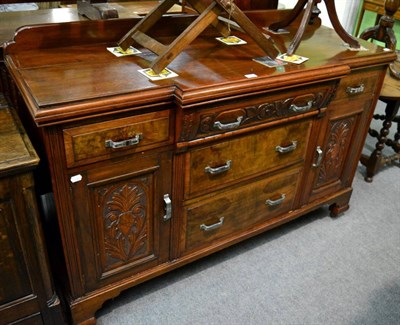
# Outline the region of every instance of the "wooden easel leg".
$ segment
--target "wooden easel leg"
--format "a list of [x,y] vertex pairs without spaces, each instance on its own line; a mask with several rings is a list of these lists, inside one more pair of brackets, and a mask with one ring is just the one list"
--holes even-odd
[[[244,31],[257,43],[270,58],[274,59],[280,54],[271,41],[267,39],[265,35],[260,32],[260,31],[246,15],[232,2],[232,11],[230,11],[231,15]],[[230,10],[229,8],[224,10]]]
[[295,52],[299,45],[307,25],[311,16],[312,11],[314,4],[314,0],[308,0],[307,4],[301,23],[297,32],[294,38],[291,42],[287,52],[288,55],[292,55]]
[[159,73],[190,43],[203,31],[211,24],[224,36],[229,36],[229,29],[225,24],[218,21],[218,17],[222,11],[226,11],[236,22],[264,51],[268,55],[273,59],[280,53],[273,44],[248,18],[231,0],[213,0],[207,8],[200,0],[191,0],[190,4],[201,14],[168,46],[160,43],[156,40],[145,33],[179,0],[164,0],[122,38],[118,44],[125,51],[134,41],[158,55],[158,58],[152,62],[151,67],[155,73]]
[[133,44],[133,40],[131,36],[138,30],[144,33],[146,33],[162,16],[164,14],[175,4],[176,4],[177,0],[163,0],[159,5],[154,8],[140,21],[136,25],[118,42],[118,46],[120,46],[123,50],[127,50],[127,48]]
[[[230,31],[226,24],[225,24],[217,19],[210,24],[217,30],[218,30],[223,37],[227,37],[230,35]],[[206,11],[207,7],[204,3],[205,2],[194,0],[196,1],[191,1],[191,5],[200,15],[205,9]]]
[[216,19],[220,13],[220,9],[216,7],[216,3],[212,2],[207,9],[202,12],[202,14],[197,17],[195,21],[191,23],[189,27],[182,33],[168,46],[167,50],[158,57],[151,65],[154,72],[159,73],[189,44]]
[[353,37],[345,31],[345,30],[342,26],[338,18],[334,0],[324,0],[326,5],[329,17],[333,27],[338,35],[342,38],[342,40],[346,42],[351,48],[358,49],[360,48],[360,45],[356,38]]

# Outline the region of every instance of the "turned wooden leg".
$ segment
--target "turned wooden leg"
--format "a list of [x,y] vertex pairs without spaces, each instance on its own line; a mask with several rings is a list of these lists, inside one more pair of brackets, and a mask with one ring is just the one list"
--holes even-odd
[[372,39],[377,41],[384,42],[386,47],[395,51],[396,47],[396,39],[395,35],[393,31],[393,27],[395,22],[393,16],[397,11],[400,5],[400,0],[385,0],[385,15],[380,17],[379,23],[375,26],[368,28],[360,34],[359,38],[366,40]]
[[394,135],[394,136],[395,147],[393,148],[397,154],[398,153],[400,152],[400,143],[399,145],[400,137],[400,116],[396,116],[394,120],[397,124],[397,130]]
[[372,182],[375,174],[376,174],[380,167],[386,163],[382,154],[382,150],[384,149],[392,122],[396,115],[399,109],[400,101],[388,100],[386,101],[387,105],[385,111],[385,118],[383,122],[382,127],[377,137],[378,141],[375,146],[375,149],[370,156],[364,155],[361,157],[360,161],[366,168],[366,172],[365,181]]

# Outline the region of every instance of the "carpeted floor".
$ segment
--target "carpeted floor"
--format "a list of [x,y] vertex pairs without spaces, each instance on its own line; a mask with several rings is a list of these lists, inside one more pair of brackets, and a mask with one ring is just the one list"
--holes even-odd
[[[265,324],[308,324],[395,325],[400,324],[400,168],[394,166],[383,169],[370,185],[363,180],[364,168],[360,166],[356,174],[350,210],[339,218],[331,219],[327,209],[320,209],[281,227],[241,243],[189,265],[126,291],[114,300],[107,302],[97,314],[99,325],[118,324],[202,324],[206,325]],[[373,142],[369,141],[365,147],[372,146]]]

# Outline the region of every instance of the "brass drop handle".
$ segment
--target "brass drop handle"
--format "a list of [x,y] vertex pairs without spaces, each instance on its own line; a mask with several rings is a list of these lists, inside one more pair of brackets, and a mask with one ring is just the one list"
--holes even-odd
[[288,108],[291,110],[297,113],[305,112],[311,109],[313,104],[313,101],[311,100],[306,104],[308,105],[302,106],[298,106],[294,104],[290,104],[292,105]]
[[319,167],[322,161],[323,157],[323,152],[320,146],[317,146],[316,148],[317,158],[316,162],[311,165],[314,167]]
[[361,84],[357,87],[348,87],[346,88],[346,92],[351,95],[363,93],[365,89],[365,88],[364,84]]
[[286,153],[294,151],[297,147],[297,141],[293,141],[292,140],[291,145],[284,147],[280,146],[276,146],[275,150],[280,153]]
[[229,130],[234,129],[240,126],[242,119],[243,121],[243,116],[239,116],[236,122],[228,123],[229,124],[224,124],[219,121],[215,121],[213,127],[215,128],[213,129],[224,130]]
[[231,160],[228,160],[225,165],[219,167],[213,168],[209,166],[205,167],[205,173],[208,173],[212,175],[219,174],[227,171],[231,168],[232,162]]
[[166,213],[163,218],[164,221],[168,221],[172,216],[172,202],[169,196],[169,194],[165,194],[164,196],[165,210]]
[[114,141],[110,139],[105,141],[105,147],[107,148],[111,148],[115,149],[120,148],[131,146],[139,144],[140,140],[143,138],[142,135],[143,134],[137,134],[135,137],[128,139],[120,141]]
[[224,222],[224,217],[221,217],[217,223],[207,226],[208,225],[202,224],[200,225],[200,229],[204,231],[210,231],[218,228],[222,226]]
[[282,193],[280,198],[275,200],[267,199],[265,202],[265,204],[272,207],[272,206],[276,206],[281,204],[286,199],[286,195]]

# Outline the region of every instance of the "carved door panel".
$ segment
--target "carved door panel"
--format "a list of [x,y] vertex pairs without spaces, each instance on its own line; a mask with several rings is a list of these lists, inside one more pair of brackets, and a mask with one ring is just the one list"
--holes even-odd
[[337,101],[331,104],[324,117],[315,124],[315,139],[310,147],[309,161],[310,167],[306,187],[308,190],[304,192],[303,202],[314,200],[336,192],[343,188],[350,187],[362,148],[364,142],[365,134],[363,125],[368,122],[368,117],[370,113],[371,100],[367,100],[362,103],[358,103],[342,101]]
[[103,165],[95,166],[88,170],[70,176],[75,212],[81,249],[81,256],[85,290],[89,291],[138,273],[169,260],[169,236],[170,222],[164,218],[166,211],[164,195],[170,195],[171,161],[169,153],[163,153],[143,156],[135,156],[128,159],[121,159],[114,163],[109,162]]

